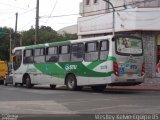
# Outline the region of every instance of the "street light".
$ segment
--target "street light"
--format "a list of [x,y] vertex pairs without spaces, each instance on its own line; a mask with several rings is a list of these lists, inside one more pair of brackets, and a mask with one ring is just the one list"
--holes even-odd
[[115,10],[113,4],[108,0],[102,0],[108,3],[108,5],[109,3],[113,10],[113,22],[112,27],[113,31],[112,35],[113,34],[114,37],[115,33]]

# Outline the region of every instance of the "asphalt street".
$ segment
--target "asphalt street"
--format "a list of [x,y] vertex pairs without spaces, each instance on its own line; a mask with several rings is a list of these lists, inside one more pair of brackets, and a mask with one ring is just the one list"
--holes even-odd
[[53,90],[46,86],[46,87],[39,86],[32,89],[27,89],[23,87],[5,86],[0,86],[0,113],[5,114],[36,114],[40,115],[55,114],[65,114],[69,115],[86,114],[99,114],[97,113],[112,114],[158,114],[160,110],[160,91],[149,91],[143,90],[145,91],[133,90],[115,90],[107,89],[103,92],[95,92],[90,89],[84,89],[81,91],[70,91],[64,88],[65,87],[60,87],[55,90]]

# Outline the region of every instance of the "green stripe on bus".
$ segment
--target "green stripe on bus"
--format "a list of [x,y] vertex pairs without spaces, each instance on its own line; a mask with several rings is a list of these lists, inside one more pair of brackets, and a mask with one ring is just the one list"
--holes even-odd
[[45,44],[40,44],[36,45],[33,45],[24,47],[27,49],[33,49],[40,48],[44,48],[45,46]]
[[[59,63],[59,66],[54,63],[53,64],[49,63],[51,64],[35,64],[35,67],[44,74],[46,74],[46,75],[55,77],[60,78],[65,78],[66,74],[68,73],[72,73],[76,75],[76,76],[87,77],[105,77],[112,76],[110,75],[114,72],[113,71],[107,72],[109,73],[101,72],[97,72],[87,68],[85,65],[79,62],[65,62],[63,63]],[[78,67],[75,69],[66,70],[66,65],[75,65]]]
[[104,62],[109,61],[117,62],[116,61],[118,60],[116,58],[112,56],[108,56],[106,61],[97,61],[93,62],[87,66],[87,68],[92,69],[93,69]]

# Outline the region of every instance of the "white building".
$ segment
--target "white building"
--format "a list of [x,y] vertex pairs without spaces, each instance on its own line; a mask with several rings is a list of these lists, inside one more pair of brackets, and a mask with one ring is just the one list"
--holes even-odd
[[[156,65],[158,60],[159,62],[160,58],[160,6],[160,0],[109,0],[113,5],[116,11],[115,12],[115,24],[114,22],[116,34],[133,34],[142,37],[144,41],[145,55],[146,69],[146,73],[148,77],[159,77],[159,76],[156,72]],[[109,34],[112,34],[113,26],[113,10],[111,6],[106,2],[102,0],[83,0],[83,6],[81,10],[83,12],[81,15],[83,16],[78,19],[78,34],[80,38],[92,37],[97,36],[101,36]]]

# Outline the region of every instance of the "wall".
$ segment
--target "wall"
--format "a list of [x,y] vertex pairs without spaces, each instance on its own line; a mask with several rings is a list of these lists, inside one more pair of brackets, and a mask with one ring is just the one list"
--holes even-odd
[[112,2],[114,6],[121,6],[125,4],[126,5],[131,4],[133,4],[128,6],[132,6],[134,9],[134,7],[145,8],[149,8],[160,7],[160,0],[110,0],[110,2]]
[[109,9],[107,7],[106,1],[105,3],[103,0],[98,0],[97,3],[94,3],[94,0],[90,0],[90,4],[88,5],[86,5],[86,1],[88,0],[83,0],[83,16],[90,16],[99,14],[106,13],[107,10],[105,9]]
[[156,37],[157,33],[155,32],[143,32],[142,34],[142,38],[144,41],[144,49],[145,61],[146,77],[156,77],[156,67],[155,69],[156,65],[157,56],[156,53],[157,50],[156,47],[157,49],[156,45],[157,47],[156,42]]
[[[159,11],[160,13],[160,8],[132,8],[134,9],[129,9],[122,11],[115,12],[115,30],[119,32],[124,31],[160,31],[160,18]],[[109,14],[103,14],[91,16],[83,17],[78,18],[78,34],[79,36],[90,35],[98,34],[111,33],[113,29],[113,14],[111,13],[107,13]]]

